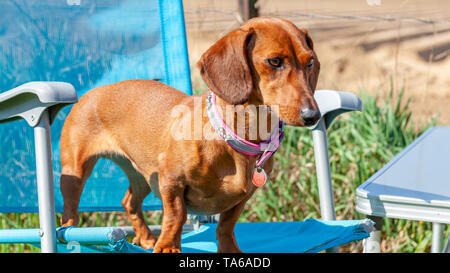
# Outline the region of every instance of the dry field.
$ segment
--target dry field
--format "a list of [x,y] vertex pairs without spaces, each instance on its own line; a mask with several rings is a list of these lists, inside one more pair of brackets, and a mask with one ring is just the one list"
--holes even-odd
[[[440,124],[450,125],[450,57],[450,1],[444,0],[421,1],[417,0],[349,0],[341,1],[323,0],[319,1],[307,0],[259,0],[260,16],[282,17],[292,21],[302,28],[306,28],[312,37],[321,63],[319,89],[335,89],[357,93],[361,90],[374,94],[378,91],[384,97],[392,87],[395,93],[404,88],[406,95],[412,97],[413,120],[420,125],[437,116]],[[237,12],[237,0],[226,1],[196,0],[184,0],[185,17],[187,29],[188,43],[194,88],[205,88],[195,64],[202,53],[219,38],[239,25],[241,21]]]

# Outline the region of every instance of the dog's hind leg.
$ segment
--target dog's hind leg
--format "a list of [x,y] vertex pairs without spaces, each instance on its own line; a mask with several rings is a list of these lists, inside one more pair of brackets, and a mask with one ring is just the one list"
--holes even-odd
[[132,226],[136,234],[135,238],[133,239],[133,243],[135,243],[146,249],[153,248],[157,240],[146,224],[144,219],[142,207],[143,199],[152,191],[144,176],[136,170],[127,158],[119,156],[115,156],[110,159],[120,166],[127,176],[130,182],[130,186],[125,195],[122,201],[122,204],[128,215],[131,221]]
[[61,219],[61,226],[77,226],[79,221],[78,208],[82,192],[86,181],[89,177],[98,159],[98,156],[92,156],[83,161],[72,158],[68,159],[62,160],[62,172],[60,184],[60,187],[64,203],[64,213]]
[[134,230],[136,234],[135,238],[133,239],[133,243],[139,245],[145,249],[149,249],[153,248],[155,244],[157,239],[154,235],[150,230],[146,224],[143,215],[142,206],[142,202],[145,197],[142,197],[141,194],[135,194],[133,190],[133,186],[130,185],[130,187],[127,191],[122,201],[122,204],[126,211],[131,221]]

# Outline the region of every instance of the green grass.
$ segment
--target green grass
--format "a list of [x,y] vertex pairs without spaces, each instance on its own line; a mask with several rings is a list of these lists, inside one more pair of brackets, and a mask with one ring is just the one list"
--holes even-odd
[[[370,96],[364,93],[360,94],[363,104],[363,111],[345,114],[336,120],[328,131],[330,163],[332,176],[337,219],[361,219],[365,217],[355,210],[356,196],[356,188],[365,181],[428,128],[436,124],[434,118],[425,126],[416,126],[411,120],[410,99],[403,99],[403,91],[396,96],[391,92],[386,100],[378,96]],[[271,221],[299,221],[311,218],[320,218],[319,197],[315,172],[312,137],[310,130],[287,126],[282,146],[276,154],[276,160],[270,181],[251,198],[240,218],[240,222]],[[382,233],[382,250],[386,252],[429,252],[431,247],[432,227],[430,223],[385,218]],[[130,225],[126,216],[123,212],[103,213],[82,213],[81,226],[103,226]],[[38,214],[0,214],[0,228],[38,228]],[[38,252],[39,249],[21,244],[0,245],[0,252]],[[149,224],[160,223],[161,213],[147,212],[146,216]],[[352,243],[340,248],[344,252],[361,251],[361,243]],[[445,230],[445,238],[449,237],[450,227]]]

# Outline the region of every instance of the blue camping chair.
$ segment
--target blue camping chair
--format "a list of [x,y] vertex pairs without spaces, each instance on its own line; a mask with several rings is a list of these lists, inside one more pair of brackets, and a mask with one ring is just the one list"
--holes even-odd
[[[4,11],[0,23],[1,66],[0,90],[10,90],[0,93],[0,124],[1,149],[0,158],[0,212],[39,212],[40,228],[0,230],[0,243],[28,243],[41,247],[43,252],[148,252],[141,248],[128,243],[125,237],[133,233],[131,227],[56,228],[55,213],[64,211],[59,185],[61,167],[59,144],[61,129],[73,103],[86,92],[95,87],[129,79],[155,79],[170,85],[188,94],[192,95],[182,0],[155,0],[147,1],[131,0],[119,2],[114,0],[90,1],[24,1],[20,3],[8,0],[0,2],[0,9]],[[336,251],[336,246],[368,237],[373,223],[368,220],[335,221],[334,206],[328,157],[326,130],[337,115],[348,111],[361,110],[361,101],[354,94],[327,90],[316,91],[315,96],[322,114],[322,119],[312,128],[321,204],[322,221],[312,219],[302,222],[253,223],[237,223],[235,230],[238,243],[244,252],[317,252],[327,248]],[[121,170],[110,161],[100,159],[86,185],[80,201],[79,211],[122,211],[121,200],[128,187],[128,180]],[[211,222],[197,227],[186,225],[182,240],[182,252],[214,252],[218,249],[215,234],[216,223]],[[144,200],[143,210],[158,210],[162,208],[160,200],[151,194]]]

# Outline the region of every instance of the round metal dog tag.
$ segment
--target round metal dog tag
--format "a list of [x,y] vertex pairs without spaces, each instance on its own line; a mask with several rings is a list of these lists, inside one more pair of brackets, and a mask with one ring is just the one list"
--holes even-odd
[[262,168],[255,168],[253,172],[252,179],[253,184],[258,187],[260,187],[262,186],[266,183],[267,179],[267,175],[264,169]]

